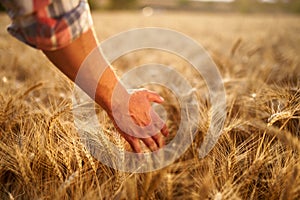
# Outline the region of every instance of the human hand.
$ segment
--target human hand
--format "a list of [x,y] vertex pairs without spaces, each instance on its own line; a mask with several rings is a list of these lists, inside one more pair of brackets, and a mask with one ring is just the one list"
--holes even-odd
[[164,140],[163,136],[168,136],[169,132],[167,127],[165,123],[158,115],[151,106],[151,102],[160,103],[164,102],[163,98],[156,93],[145,89],[141,89],[139,90],[135,90],[134,92],[123,98],[118,97],[116,101],[112,101],[112,112],[109,114],[115,126],[121,135],[130,145],[134,152],[138,153],[142,152],[140,141],[141,140],[151,151],[155,151],[164,146]]

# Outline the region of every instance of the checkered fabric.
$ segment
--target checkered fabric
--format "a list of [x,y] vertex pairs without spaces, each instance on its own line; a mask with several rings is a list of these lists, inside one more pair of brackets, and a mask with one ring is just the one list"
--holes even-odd
[[68,45],[91,27],[93,23],[91,16],[90,9],[87,0],[0,0],[0,2],[6,9],[8,14],[12,21],[11,25],[8,26],[8,32],[21,41],[33,47],[44,50],[54,50],[59,49]]

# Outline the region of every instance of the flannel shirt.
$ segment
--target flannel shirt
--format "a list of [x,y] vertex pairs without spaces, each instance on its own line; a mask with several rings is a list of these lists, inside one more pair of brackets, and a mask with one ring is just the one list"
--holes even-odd
[[62,48],[68,45],[82,34],[92,27],[93,23],[89,7],[87,0],[0,0],[0,3],[5,7],[12,22],[7,29],[9,33],[21,41],[33,47],[44,50],[54,50]]

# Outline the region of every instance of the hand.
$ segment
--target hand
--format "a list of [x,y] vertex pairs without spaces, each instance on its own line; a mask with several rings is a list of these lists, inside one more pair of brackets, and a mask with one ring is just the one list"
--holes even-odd
[[143,89],[141,90],[137,90],[135,91],[127,97],[123,98],[118,98],[117,102],[114,107],[114,100],[112,106],[112,113],[110,116],[115,126],[119,132],[124,138],[131,146],[134,152],[141,153],[142,151],[140,143],[140,139],[151,151],[155,151],[164,146],[164,139],[162,135],[168,136],[169,132],[167,127],[165,123],[151,107],[151,102],[160,103],[164,101],[157,93]]
[[[168,130],[165,124],[154,111],[151,107],[151,102],[162,103],[163,99],[156,93],[145,90],[137,91],[129,95],[118,79],[114,72],[98,48],[97,40],[91,28],[87,31],[69,45],[60,49],[52,51],[43,51],[48,58],[66,75],[77,84],[107,112],[122,136],[127,140],[135,152],[141,152],[141,148],[139,138],[143,141],[150,150],[154,151],[163,146],[164,142],[162,135],[159,132],[166,136],[168,135]],[[115,90],[120,102],[117,102],[117,108],[112,113],[112,97]],[[84,62],[84,69],[78,78],[78,71]],[[100,81],[97,75],[102,74]],[[94,90],[94,86],[97,85],[95,92]],[[138,125],[138,128],[132,124]],[[130,122],[134,120],[134,124]],[[140,131],[141,129],[145,131]]]

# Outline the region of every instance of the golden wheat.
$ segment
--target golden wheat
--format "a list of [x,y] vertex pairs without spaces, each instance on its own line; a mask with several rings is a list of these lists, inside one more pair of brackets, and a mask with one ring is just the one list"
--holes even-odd
[[[211,105],[205,82],[179,56],[157,51],[142,51],[125,55],[113,63],[120,75],[134,67],[153,61],[174,67],[190,81],[198,97],[200,121],[195,139],[187,151],[174,163],[161,170],[140,174],[124,172],[108,167],[97,160],[81,140],[73,121],[71,101],[72,84],[53,67],[43,54],[12,39],[4,30],[0,31],[0,199],[213,199],[217,200],[224,199],[300,199],[299,157],[300,145],[300,66],[299,27],[299,16],[280,15],[280,19],[274,16],[223,14],[176,13],[163,11],[150,17],[144,17],[137,12],[94,13],[95,29],[101,39],[130,28],[149,26],[160,26],[177,30],[187,34],[200,43],[207,49],[220,70],[226,91],[227,99],[227,116],[222,135],[211,152],[203,159],[198,158],[198,150],[211,122]],[[111,122],[101,109],[97,108],[99,121],[103,128],[97,138],[106,148],[106,159],[110,159],[114,156],[107,143],[109,138],[121,151],[131,149],[117,133]],[[170,137],[165,140],[167,144],[176,134],[180,120],[180,106],[174,94],[167,89],[149,85],[165,97],[164,107],[168,113],[167,123],[170,129]],[[9,23],[8,17],[0,15],[0,24],[2,28]],[[118,162],[126,163],[125,156]]]

